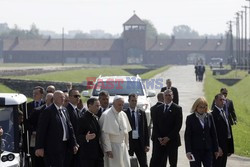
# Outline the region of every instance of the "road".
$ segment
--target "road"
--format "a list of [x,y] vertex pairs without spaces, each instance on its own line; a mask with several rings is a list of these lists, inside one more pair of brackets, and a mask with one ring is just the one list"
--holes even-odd
[[[196,82],[195,79],[194,70],[194,66],[190,65],[186,66],[174,66],[169,69],[166,71],[155,76],[154,79],[163,79],[164,83],[163,83],[165,87],[165,83],[166,79],[170,78],[172,81],[172,86],[177,87],[179,92],[179,105],[182,106],[183,112],[183,125],[180,132],[181,136],[182,144],[179,148],[178,162],[178,166],[181,167],[185,167],[189,166],[189,162],[186,157],[185,153],[184,140],[184,136],[185,126],[186,116],[190,114],[190,110],[195,100],[199,97],[204,96],[203,87],[203,83],[201,82]],[[232,155],[232,156],[228,158],[228,160],[227,167],[250,167],[250,158],[241,157],[236,155]],[[152,98],[153,104],[157,103],[156,102],[156,97]],[[148,160],[149,162],[151,156],[151,152],[149,152],[148,156]],[[157,89],[156,89],[156,93],[157,93],[161,90]],[[152,142],[151,145],[152,147]]]

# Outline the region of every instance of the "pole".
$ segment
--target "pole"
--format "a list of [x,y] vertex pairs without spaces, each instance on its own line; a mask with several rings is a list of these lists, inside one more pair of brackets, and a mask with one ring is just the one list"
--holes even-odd
[[[247,64],[248,74],[250,74],[250,49],[249,47],[248,49],[248,53]],[[250,10],[249,13],[249,32],[248,45],[250,47]],[[249,1],[249,5],[248,9],[250,9],[250,0],[245,0],[248,1]]]
[[233,62],[234,64],[234,60],[233,47],[233,42],[232,27],[232,22],[230,19],[229,24],[229,45],[230,59],[230,64],[233,65],[234,65]]
[[64,65],[64,28],[62,28],[62,56],[61,61],[63,67]]
[[[240,41],[239,37],[240,39],[239,30],[239,14],[237,11],[236,16],[236,62],[237,60],[236,65],[237,66],[239,65],[240,59]],[[237,67],[235,67],[237,68],[239,67]]]
[[247,8],[249,7],[245,6],[241,6],[245,9],[244,13],[245,11],[245,33],[244,44],[245,42],[244,47],[245,45],[244,50],[244,69],[248,70],[247,69],[247,63],[248,65],[247,60],[247,56],[248,58],[247,53]]
[[240,11],[241,13],[241,18],[240,16],[241,20],[241,43],[240,41],[241,45],[241,49],[240,47],[241,55],[240,53],[241,67],[242,69],[244,62],[244,56],[243,47],[244,49],[243,45],[244,39],[243,41],[244,36],[243,38],[244,31],[243,33],[244,29],[243,20],[243,12],[245,11]]

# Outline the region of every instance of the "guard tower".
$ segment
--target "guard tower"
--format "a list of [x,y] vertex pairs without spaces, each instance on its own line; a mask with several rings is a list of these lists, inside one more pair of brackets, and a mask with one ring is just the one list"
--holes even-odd
[[146,29],[147,27],[145,23],[135,14],[128,20],[128,21],[123,24],[123,29],[124,27],[123,34],[123,47],[124,51],[123,54],[124,60],[123,64],[142,64],[144,59],[143,58],[145,53],[146,39]]

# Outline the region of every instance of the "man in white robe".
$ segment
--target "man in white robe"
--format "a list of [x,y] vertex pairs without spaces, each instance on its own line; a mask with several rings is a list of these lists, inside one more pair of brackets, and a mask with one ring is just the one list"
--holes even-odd
[[129,121],[125,112],[122,111],[124,103],[124,100],[122,96],[121,96],[116,95],[114,99],[112,107],[104,112],[101,117],[100,116],[99,122],[101,129],[101,143],[103,148],[104,154],[104,167],[130,167],[130,160],[128,152],[129,143],[128,132],[132,130],[131,129]]

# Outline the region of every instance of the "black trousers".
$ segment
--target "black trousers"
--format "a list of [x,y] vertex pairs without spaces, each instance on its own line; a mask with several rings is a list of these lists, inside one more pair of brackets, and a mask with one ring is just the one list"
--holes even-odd
[[157,142],[153,144],[155,148],[153,148],[154,152],[153,150],[152,155],[150,163],[150,167],[166,167],[167,163],[167,159],[169,159],[169,161],[170,167],[177,167],[178,151],[178,147],[170,146],[161,146],[158,141],[158,144]]
[[195,161],[191,161],[190,163],[190,167],[201,167],[201,164],[203,164],[203,167],[212,167],[213,163],[212,164],[213,160],[213,155],[212,151],[208,150],[199,150],[192,152],[192,153],[195,159]]
[[222,148],[223,154],[222,156],[217,158],[216,160],[214,156],[214,158],[213,167],[226,167],[228,155],[229,150],[228,152],[228,150],[230,146],[230,141],[231,139],[226,140],[228,141],[224,141],[227,142],[227,147],[224,147]]
[[98,158],[100,159],[83,158],[81,156],[82,160],[81,158],[79,165],[77,166],[82,167],[104,167],[104,161],[102,156],[100,157]]
[[45,150],[44,155],[44,157],[45,167],[64,167],[68,166],[66,164],[66,160],[65,160],[68,155],[67,147],[68,143],[67,142],[63,142],[63,145],[61,149],[61,152],[56,153],[54,152],[49,152]]
[[130,146],[129,155],[132,156],[134,155],[134,152],[136,156],[140,165],[140,167],[148,167],[147,162],[147,158],[145,150],[146,149],[142,147],[141,144],[140,140],[138,139],[132,139],[131,143],[130,141]]

